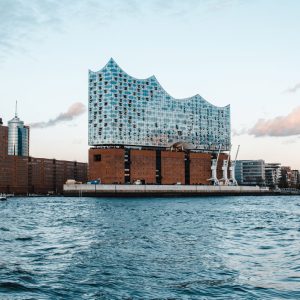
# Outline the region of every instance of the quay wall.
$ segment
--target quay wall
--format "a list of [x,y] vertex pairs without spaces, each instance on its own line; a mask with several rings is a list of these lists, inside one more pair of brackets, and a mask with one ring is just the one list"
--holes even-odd
[[116,196],[157,196],[161,197],[166,196],[197,196],[220,195],[226,196],[227,195],[260,195],[275,194],[267,188],[261,188],[257,186],[220,186],[198,185],[125,185],[103,184],[74,184],[69,185],[64,185],[64,196],[93,196],[97,197]]

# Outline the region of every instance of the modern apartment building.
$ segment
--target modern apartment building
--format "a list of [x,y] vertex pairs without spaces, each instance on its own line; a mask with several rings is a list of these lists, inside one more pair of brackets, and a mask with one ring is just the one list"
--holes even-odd
[[279,183],[280,183],[281,173],[281,164],[279,163],[266,163],[265,166],[265,175],[266,185],[270,187],[278,187]]
[[300,185],[300,174],[299,170],[292,170],[291,185],[293,187],[299,187]]
[[103,183],[131,183],[138,180],[151,184],[172,184],[176,183],[189,184],[208,184],[211,177],[211,159],[216,157],[219,149],[221,153],[218,165],[218,177],[222,177],[222,163],[228,156],[223,152],[229,150],[231,141],[230,122],[230,106],[220,107],[214,106],[199,95],[184,99],[176,99],[169,95],[162,87],[154,76],[144,79],[138,79],[127,74],[112,59],[98,72],[89,71],[89,129],[88,138],[90,147],[89,154],[89,179],[99,178]]
[[236,162],[235,171],[236,179],[240,185],[254,185],[267,186],[273,188],[282,188],[297,187],[300,183],[300,178],[298,170],[291,170],[291,168],[287,166],[283,166],[279,163],[265,163],[264,160],[240,160]]
[[264,160],[237,160],[236,162],[235,169],[235,173],[236,179],[239,185],[256,185],[263,186],[266,184],[265,179],[266,179],[265,174],[265,164]]

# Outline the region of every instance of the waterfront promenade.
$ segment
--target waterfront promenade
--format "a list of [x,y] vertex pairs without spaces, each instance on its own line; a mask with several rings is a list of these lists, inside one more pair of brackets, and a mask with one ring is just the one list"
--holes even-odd
[[64,195],[69,196],[93,196],[97,197],[106,196],[118,196],[122,197],[135,196],[141,196],[145,197],[150,196],[157,196],[161,197],[168,196],[214,196],[243,195],[275,195],[281,193],[278,191],[273,191],[266,187],[250,186],[226,186],[196,185],[134,185],[100,184],[66,184],[64,187]]

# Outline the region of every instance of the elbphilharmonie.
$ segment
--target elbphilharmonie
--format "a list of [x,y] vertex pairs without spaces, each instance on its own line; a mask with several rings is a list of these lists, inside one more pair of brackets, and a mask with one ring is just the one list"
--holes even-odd
[[174,145],[183,144],[185,148],[196,150],[216,150],[221,146],[221,150],[229,150],[230,144],[230,106],[222,107],[215,106],[208,102],[199,95],[184,99],[175,99],[166,92],[154,76],[144,79],[137,79],[127,74],[111,59],[104,68],[97,72],[89,72],[89,146],[117,145],[146,147],[169,148]]
[[230,106],[220,107],[213,105],[199,95],[183,99],[175,99],[167,93],[154,76],[144,79],[138,79],[129,75],[120,68],[114,60],[110,59],[108,63],[99,71],[89,71],[89,129],[88,138],[90,147],[89,156],[89,169],[90,179],[100,179],[102,183],[132,183],[137,180],[150,184],[208,184],[211,177],[211,164],[218,151],[221,152],[218,170],[220,177],[222,172],[221,168],[222,162],[227,156],[223,151],[229,151],[231,142],[230,121]]

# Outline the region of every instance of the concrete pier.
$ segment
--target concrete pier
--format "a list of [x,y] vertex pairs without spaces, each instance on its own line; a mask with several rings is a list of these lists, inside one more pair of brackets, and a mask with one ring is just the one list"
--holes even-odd
[[141,185],[99,184],[69,184],[64,186],[64,196],[73,196],[77,197],[79,196],[102,197],[145,197],[149,196],[153,197],[155,196],[159,197],[182,196],[226,196],[230,195],[234,196],[245,195],[276,195],[282,193],[269,190],[270,189],[256,186],[220,186],[198,185]]

